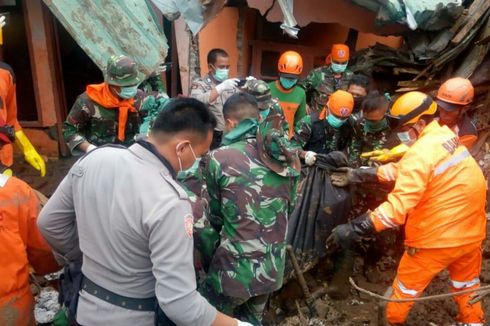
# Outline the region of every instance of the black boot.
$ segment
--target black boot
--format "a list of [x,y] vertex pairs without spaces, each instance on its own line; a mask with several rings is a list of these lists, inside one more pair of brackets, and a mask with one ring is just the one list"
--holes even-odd
[[353,272],[354,260],[354,254],[352,250],[348,249],[346,250],[342,250],[337,254],[335,258],[334,269],[334,274],[332,279],[328,287],[327,292],[329,297],[335,300],[342,300],[348,297],[350,288],[349,279]]

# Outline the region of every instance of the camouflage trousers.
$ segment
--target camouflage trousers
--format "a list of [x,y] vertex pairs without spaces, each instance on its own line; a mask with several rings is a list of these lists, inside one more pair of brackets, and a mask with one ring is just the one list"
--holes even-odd
[[206,283],[198,290],[208,301],[212,305],[219,311],[225,314],[246,322],[250,323],[255,326],[259,326],[262,325],[262,319],[264,310],[270,295],[266,294],[248,298],[239,298],[227,296],[221,293],[217,293],[212,287]]

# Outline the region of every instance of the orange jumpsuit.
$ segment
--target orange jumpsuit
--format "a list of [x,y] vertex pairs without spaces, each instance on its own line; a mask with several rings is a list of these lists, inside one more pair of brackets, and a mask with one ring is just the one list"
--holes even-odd
[[[434,120],[422,132],[419,138],[398,163],[391,163],[378,168],[377,173],[380,182],[395,182],[394,188],[386,200],[369,215],[377,231],[405,225],[405,243],[408,249],[400,261],[397,275],[393,284],[393,298],[413,298],[419,296],[434,277],[445,268],[449,270],[452,291],[479,287],[479,279],[481,260],[481,243],[486,235],[486,216],[485,212],[486,182],[479,166],[469,153],[465,146],[461,145],[456,135],[446,126],[442,127]],[[483,325],[484,318],[480,303],[469,305],[471,293],[454,297],[459,309],[458,322]],[[396,324],[404,323],[413,303],[391,303],[387,304],[386,316],[389,323]]]
[[[11,67],[4,62],[0,62],[0,119],[8,125],[14,127],[15,131],[18,131],[22,129],[17,119],[17,112],[16,91],[15,76]],[[0,162],[5,166],[10,167],[13,163],[13,144],[5,144],[0,150]]]
[[29,265],[31,265],[38,274],[44,274],[56,271],[60,269],[54,258],[50,249],[38,230],[36,223],[39,210],[39,202],[32,189],[25,183],[19,179],[0,174],[0,300],[0,325],[15,325],[22,326],[35,324],[33,314],[34,303],[28,280],[29,274]]

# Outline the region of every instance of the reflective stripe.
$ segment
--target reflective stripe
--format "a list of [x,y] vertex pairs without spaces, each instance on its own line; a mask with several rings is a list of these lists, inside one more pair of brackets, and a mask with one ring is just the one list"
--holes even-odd
[[441,174],[451,167],[456,165],[471,155],[467,150],[464,150],[464,151],[452,157],[443,163],[436,167],[434,174],[436,176]]
[[381,167],[383,167],[384,174],[387,181],[394,181],[396,179],[394,173],[393,169],[392,169],[391,165],[386,165]]
[[485,324],[481,323],[463,323],[459,322],[458,325],[459,326],[482,326]]
[[397,226],[387,215],[381,207],[378,207],[375,211],[376,216],[382,224],[389,228],[393,228]]
[[417,296],[418,292],[418,291],[406,288],[401,282],[398,278],[397,280],[397,284],[401,292],[407,295],[413,296],[413,297]]
[[4,187],[7,182],[9,178],[9,176],[5,175],[0,173],[0,187]]
[[463,281],[463,282],[451,280],[451,283],[453,287],[457,289],[461,289],[469,287],[471,287],[480,283],[480,281],[478,277],[472,280],[468,281]]

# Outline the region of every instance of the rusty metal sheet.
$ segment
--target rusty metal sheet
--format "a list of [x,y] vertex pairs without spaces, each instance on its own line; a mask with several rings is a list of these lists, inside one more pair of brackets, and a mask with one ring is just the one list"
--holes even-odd
[[167,40],[162,29],[158,26],[154,17],[154,13],[145,0],[43,0],[56,17],[81,47],[100,69],[104,71],[108,58],[112,55],[124,54],[130,56],[138,63],[140,71],[147,75],[151,74],[165,59],[168,49]]

